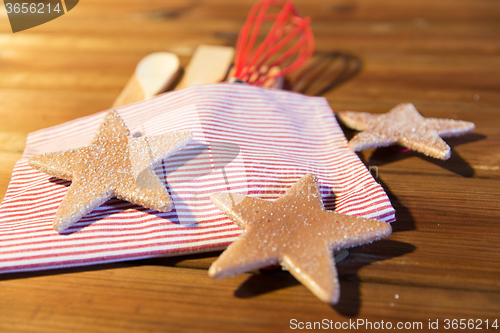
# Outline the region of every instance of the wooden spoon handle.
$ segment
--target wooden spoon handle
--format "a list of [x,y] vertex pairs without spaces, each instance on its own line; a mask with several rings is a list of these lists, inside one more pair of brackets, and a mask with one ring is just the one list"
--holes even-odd
[[114,102],[112,107],[116,107],[129,104],[146,99],[148,99],[167,90],[177,76],[179,71],[179,59],[175,54],[166,52],[157,52],[147,56],[140,61],[136,67],[134,74],[130,79],[125,87]]
[[227,75],[233,60],[235,51],[233,47],[205,45],[199,45],[195,51],[181,81],[176,88],[176,90],[199,84],[204,84],[215,83],[223,81]]

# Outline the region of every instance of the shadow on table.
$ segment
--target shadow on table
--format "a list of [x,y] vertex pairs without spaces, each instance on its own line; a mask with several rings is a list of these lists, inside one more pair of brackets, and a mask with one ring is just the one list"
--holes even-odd
[[[341,297],[339,303],[332,307],[341,314],[347,316],[357,316],[361,304],[360,293],[360,285],[361,281],[358,277],[358,271],[363,267],[375,262],[405,255],[414,251],[415,246],[402,242],[385,239],[373,243],[349,249],[350,254],[345,261],[340,262],[337,266],[339,276],[341,291]],[[252,275],[234,293],[235,297],[244,298],[249,298],[268,293],[273,291],[295,286],[301,284],[289,273],[280,267],[272,269],[261,269],[259,274]],[[405,206],[401,204],[396,196],[378,177],[376,181],[380,184],[387,194],[396,212],[396,222],[392,223],[393,233],[405,231],[415,230],[415,222],[410,212]],[[362,156],[359,157],[364,162]]]
[[[34,271],[7,273],[0,274],[0,282],[4,281],[20,279],[69,274],[87,272],[92,272],[133,267],[150,266],[157,266],[180,267],[183,261],[196,260],[201,261],[205,260],[212,261],[222,253],[219,251],[213,252],[198,253],[168,257],[158,257],[125,261],[110,263],[97,263],[88,265],[72,267],[46,269],[38,271]],[[209,264],[205,264],[201,263],[197,268],[204,269],[208,269]]]
[[[410,151],[404,152],[395,147],[386,147],[375,149],[367,161],[364,161],[360,153],[358,155],[365,165],[368,165],[377,167],[392,163],[412,157],[417,156],[444,169],[464,177],[474,177],[474,168],[456,152],[453,148],[460,145],[486,139],[486,135],[474,133],[463,136],[446,138],[444,139],[451,148],[451,157],[447,160],[443,161],[414,151]],[[338,121],[347,139],[348,140],[352,139],[357,132],[354,131],[348,128],[340,121]]]
[[269,269],[261,269],[259,274],[252,275],[241,285],[238,288],[234,293],[235,297],[242,298],[249,298],[272,292],[278,290],[298,285],[301,284],[289,272],[285,271],[280,267]]
[[[383,189],[386,193],[390,201],[392,206],[395,210],[396,222],[391,224],[393,229],[393,233],[396,232],[415,230],[416,229],[414,220],[409,210],[400,202],[398,198],[391,190],[389,186],[376,175],[371,174]],[[362,155],[358,153],[358,157],[366,166],[367,164]]]
[[286,83],[284,89],[312,96],[322,96],[331,90],[350,80],[360,72],[363,66],[362,62],[360,58],[352,54],[339,51],[332,51],[334,52],[319,53],[312,58],[302,70],[291,78]]
[[[378,261],[385,260],[411,253],[415,248],[413,245],[402,242],[389,240],[385,239],[371,244],[361,246],[350,250],[351,252],[348,258],[337,265],[340,283],[341,292],[341,296],[338,304],[331,307],[341,314],[347,316],[355,316],[359,313],[359,309],[361,304],[360,289],[360,285],[361,281],[358,276],[358,271],[363,267]],[[260,274],[256,274],[249,277],[234,293],[235,297],[242,298],[251,298],[278,290],[296,286],[300,284],[291,274],[279,268],[260,270]]]
[[396,222],[391,223],[393,233],[404,231],[410,231],[416,229],[415,222],[409,210],[400,202],[398,198],[382,180],[378,177],[377,181],[382,187],[386,193],[395,211]]
[[48,269],[37,271],[17,272],[11,273],[6,273],[0,274],[0,281],[17,280],[33,278],[38,277],[42,277],[85,272],[101,271],[102,270],[122,268],[131,266],[126,264],[124,261],[119,263],[105,264],[96,264],[87,266],[83,266],[63,268],[56,268]]
[[415,251],[415,246],[407,243],[386,239],[379,241],[356,248],[350,249],[350,256],[344,261],[337,265],[339,276],[341,292],[339,303],[331,307],[341,314],[347,316],[355,316],[359,314],[359,310],[361,303],[360,285],[363,281],[359,277],[359,270],[364,267],[376,262],[390,259],[402,256]]
[[446,138],[445,140],[452,149],[451,152],[451,157],[445,161],[430,157],[424,155],[415,151],[401,152],[396,149],[389,147],[380,148],[375,150],[368,160],[369,164],[375,166],[381,166],[390,163],[399,161],[410,157],[417,156],[444,169],[464,177],[474,177],[474,168],[456,152],[453,149],[453,147],[463,144],[477,141],[485,139],[487,136],[480,134],[470,134],[465,136],[460,137]]

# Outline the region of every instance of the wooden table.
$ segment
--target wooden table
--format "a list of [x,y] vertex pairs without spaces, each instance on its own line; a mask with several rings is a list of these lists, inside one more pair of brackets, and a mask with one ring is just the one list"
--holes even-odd
[[[5,274],[0,276],[0,332],[229,332],[288,331],[308,322],[348,323],[358,320],[371,321],[372,325],[422,322],[424,330],[432,322],[439,320],[439,329],[444,330],[447,320],[473,319],[500,323],[500,2],[493,0],[296,0],[302,14],[312,18],[317,52],[340,51],[350,53],[362,61],[363,67],[359,74],[325,94],[333,110],[385,112],[400,102],[413,102],[424,116],[468,120],[477,124],[474,134],[446,140],[452,148],[452,157],[447,161],[438,161],[413,152],[401,153],[386,148],[359,154],[365,165],[378,168],[377,180],[387,192],[397,213],[393,233],[388,239],[350,250],[350,257],[338,265],[342,291],[340,303],[332,307],[321,302],[286,272],[252,273],[217,281],[207,277],[207,269],[220,253],[157,259],[34,273]],[[4,8],[0,11],[0,194],[4,195],[15,162],[20,158],[27,133],[107,109],[126,83],[138,61],[152,51],[169,51],[180,55],[182,66],[187,64],[194,49],[198,44],[233,45],[254,0],[181,0],[177,1],[105,0],[83,0],[67,15],[33,29],[12,34]]]

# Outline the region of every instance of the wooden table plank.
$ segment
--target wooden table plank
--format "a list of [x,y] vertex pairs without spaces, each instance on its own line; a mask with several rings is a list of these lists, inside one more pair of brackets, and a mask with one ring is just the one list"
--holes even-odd
[[[0,322],[0,328],[6,331],[14,331],[22,327],[23,331],[54,332],[69,330],[82,331],[82,327],[91,327],[98,332],[145,331],[161,331],[166,327],[175,331],[235,331],[250,332],[261,329],[265,331],[287,331],[292,318],[305,322],[321,321],[326,318],[335,321],[348,321],[350,316],[356,316],[373,322],[379,320],[398,322],[421,322],[427,325],[428,320],[463,317],[484,318],[494,318],[499,309],[497,301],[490,292],[486,292],[402,285],[371,282],[342,281],[341,286],[349,296],[341,299],[339,305],[334,308],[320,302],[288,274],[256,275],[243,274],[233,279],[218,281],[206,278],[205,270],[176,268],[157,266],[143,266],[127,268],[116,267],[109,269],[35,277],[28,280],[16,279],[2,282],[3,303],[0,307],[2,315],[10,320]],[[415,312],[416,308],[426,307],[426,311]],[[469,305],[466,309],[461,304],[465,302]],[[21,300],[16,296],[23,294]]]
[[[387,192],[396,210],[394,232],[388,239],[350,250],[350,257],[338,265],[342,294],[340,303],[334,307],[323,304],[286,272],[275,270],[247,273],[234,278],[216,281],[208,277],[207,269],[220,253],[153,259],[49,271],[0,275],[0,332],[201,332],[289,332],[291,319],[303,322],[331,320],[335,323],[361,319],[376,322],[421,322],[425,330],[430,320],[438,319],[443,332],[445,319],[500,319],[500,195],[500,2],[492,0],[377,0],[295,0],[301,13],[312,18],[317,53],[339,51],[354,55],[364,64],[357,76],[324,94],[334,111],[349,110],[383,113],[401,102],[413,102],[424,116],[469,120],[476,124],[476,131],[470,135],[446,140],[452,148],[452,157],[447,161],[438,161],[413,152],[401,153],[388,148],[364,151],[358,155]],[[235,45],[238,33],[254,0],[150,1],[131,0],[82,1],[69,13],[51,22],[13,35],[7,17],[0,5],[0,197],[4,196],[14,164],[21,156],[26,135],[30,132],[107,109],[129,79],[137,62],[152,51],[176,52],[185,67],[198,44]],[[352,137],[353,132],[345,128],[346,137]]]

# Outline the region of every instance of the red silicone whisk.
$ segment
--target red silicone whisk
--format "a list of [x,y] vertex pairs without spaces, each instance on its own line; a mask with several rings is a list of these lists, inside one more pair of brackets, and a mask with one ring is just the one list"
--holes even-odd
[[[314,38],[310,26],[310,18],[303,18],[298,12],[291,0],[261,0],[253,6],[238,38],[235,62],[235,70],[231,82],[245,82],[257,86],[261,86],[268,81],[285,75],[298,68],[311,58],[314,48]],[[267,21],[274,22],[263,42],[259,46],[255,45],[263,24]],[[278,13],[271,12],[276,8],[282,8]]]

